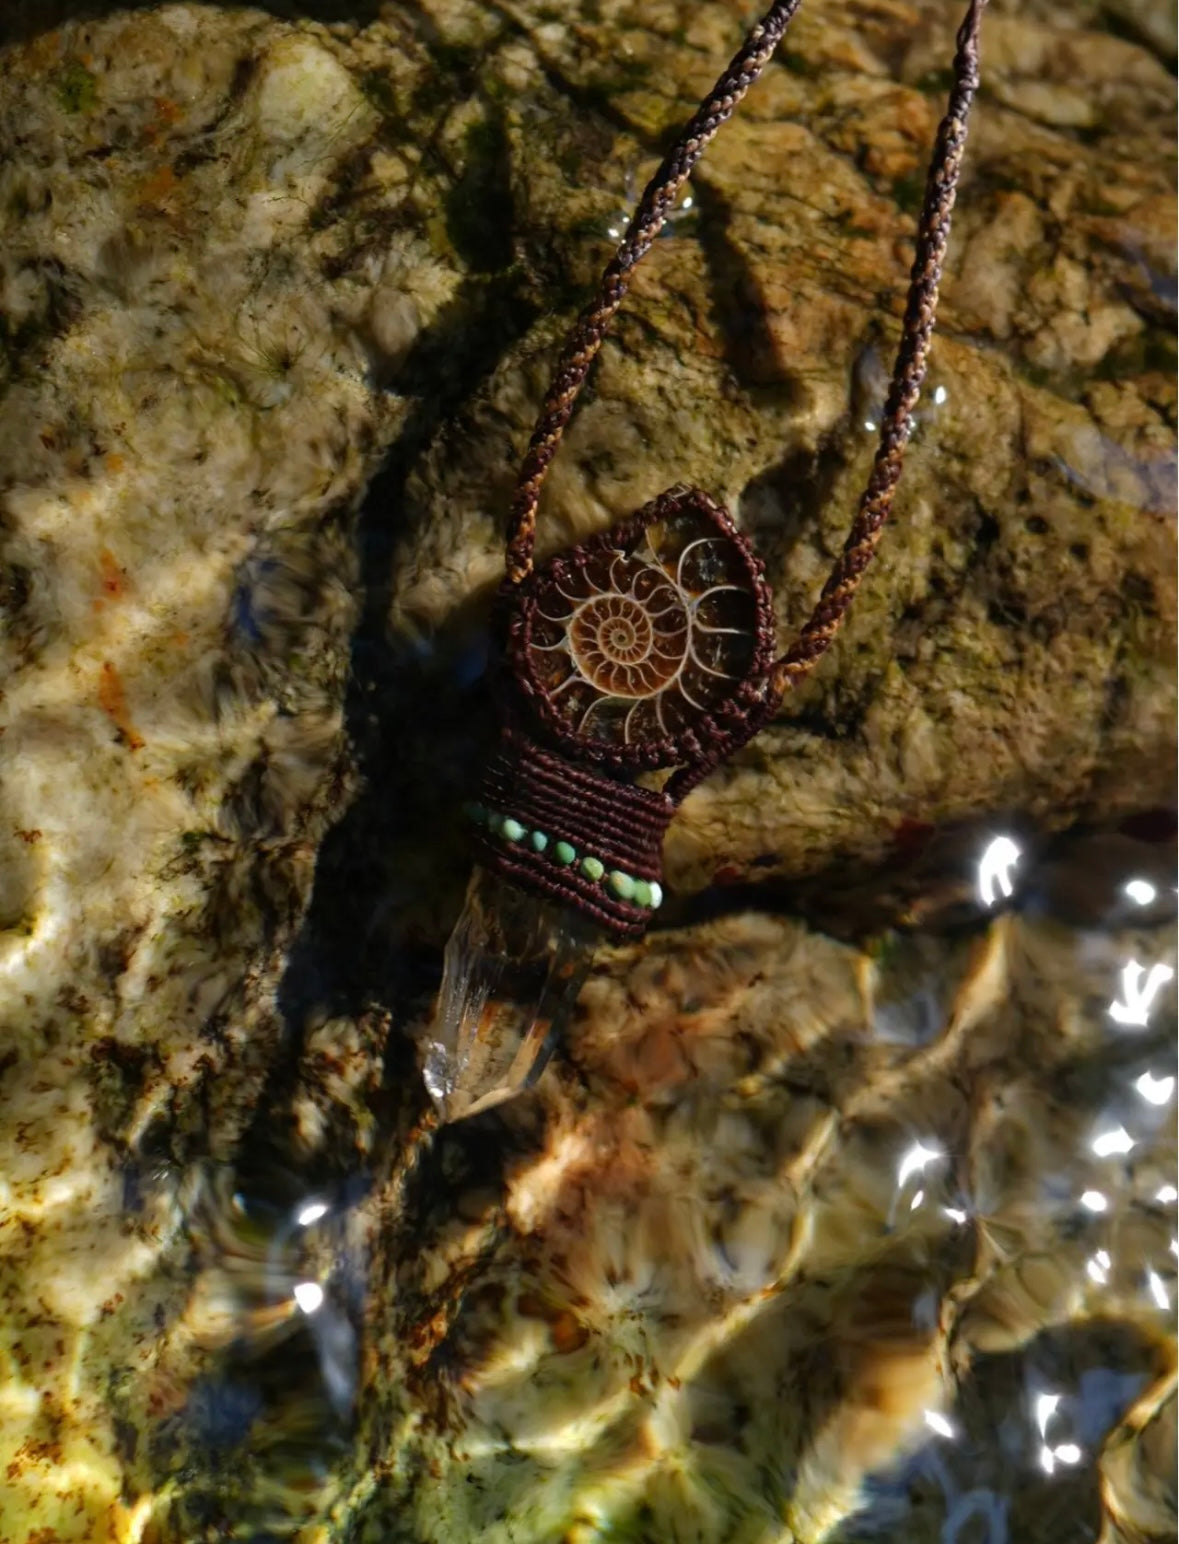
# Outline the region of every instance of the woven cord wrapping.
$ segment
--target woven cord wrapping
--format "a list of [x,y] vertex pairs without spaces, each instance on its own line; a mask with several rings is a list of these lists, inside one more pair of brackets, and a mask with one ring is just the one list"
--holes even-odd
[[677,806],[668,796],[616,780],[544,747],[525,732],[507,728],[484,775],[476,816],[479,857],[485,865],[529,891],[571,905],[619,937],[641,937],[652,915],[651,899],[642,905],[634,895],[658,898],[662,875],[662,840]]

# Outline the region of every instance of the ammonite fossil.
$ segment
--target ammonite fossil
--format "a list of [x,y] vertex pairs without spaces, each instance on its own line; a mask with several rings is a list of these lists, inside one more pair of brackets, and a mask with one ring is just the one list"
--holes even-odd
[[591,745],[598,763],[618,769],[668,767],[696,752],[714,726],[717,706],[754,689],[764,679],[774,653],[772,599],[760,562],[723,509],[699,490],[675,489],[654,500],[629,521],[549,563],[522,586],[510,633],[511,664],[553,741],[572,750]]

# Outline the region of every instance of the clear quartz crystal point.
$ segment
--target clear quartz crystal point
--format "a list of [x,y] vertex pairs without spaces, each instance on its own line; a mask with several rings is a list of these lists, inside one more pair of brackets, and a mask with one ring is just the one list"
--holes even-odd
[[423,1079],[444,1123],[472,1115],[513,1097],[539,1079],[579,993],[602,932],[568,907],[527,893],[489,870],[476,868],[468,888],[465,905],[445,950],[443,980],[425,1053]]

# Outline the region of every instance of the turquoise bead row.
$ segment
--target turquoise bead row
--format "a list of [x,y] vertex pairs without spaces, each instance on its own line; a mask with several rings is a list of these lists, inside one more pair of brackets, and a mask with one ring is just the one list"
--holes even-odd
[[593,855],[579,855],[573,845],[563,840],[552,841],[545,832],[528,829],[515,819],[474,804],[466,806],[466,812],[470,819],[507,843],[530,846],[537,854],[548,853],[552,862],[567,868],[576,865],[583,876],[595,883],[602,883],[617,899],[653,910],[661,906],[663,895],[659,882],[643,880],[616,869],[607,871],[602,861]]

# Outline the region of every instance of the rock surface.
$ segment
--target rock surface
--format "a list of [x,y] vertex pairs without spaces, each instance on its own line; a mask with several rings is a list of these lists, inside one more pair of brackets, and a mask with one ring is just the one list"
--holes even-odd
[[[393,257],[363,252],[370,210],[335,207],[341,165],[368,143],[379,115],[322,39],[249,13],[178,7],[44,34],[8,54],[0,98],[0,382],[0,570],[3,600],[0,999],[5,1030],[0,1088],[5,1383],[14,1395],[3,1407],[6,1537],[87,1538],[109,1511],[114,1538],[134,1523],[120,1500],[120,1471],[174,1396],[155,1377],[158,1330],[175,1329],[186,1291],[167,1263],[182,1258],[188,1161],[233,1152],[284,1036],[273,995],[312,880],[318,844],[349,782],[341,713],[356,604],[356,503],[405,415],[405,401],[375,384],[371,307]],[[413,339],[415,313],[403,309],[400,348]]]
[[[856,1507],[855,1482],[913,1444],[925,1408],[951,1409],[956,1376],[998,1410],[1025,1344],[1058,1370],[1074,1325],[1105,1316],[1122,1338],[1092,1355],[1130,1390],[1102,1429],[1110,1540],[1165,1534],[1169,1355],[1141,1273],[1170,1271],[1156,1194],[1173,1165],[1169,1127],[1143,1128],[1100,1235],[1076,1224],[1090,1121],[1165,1039],[1110,1040],[1102,1017],[1126,954],[1162,959],[1161,935],[1091,934],[1111,913],[1086,890],[1131,875],[1125,833],[1044,889],[1080,909],[1076,949],[1034,924],[1000,924],[970,953],[944,932],[981,825],[1016,814],[1030,832],[1137,817],[1173,799],[1175,566],[1173,39],[1160,7],[1120,3],[1116,37],[1090,2],[993,7],[934,360],[893,530],[837,648],[773,728],[687,803],[667,847],[680,917],[805,895],[849,936],[903,917],[935,924],[918,974],[935,1000],[919,1047],[878,1042],[880,994],[899,964],[763,914],[692,924],[602,963],[563,1065],[518,1114],[450,1137],[406,1175],[400,1156],[420,1109],[411,1042],[466,875],[453,815],[486,732],[483,628],[510,482],[562,330],[593,283],[635,187],[738,40],[743,8],[609,0],[571,10],[530,1],[247,10],[184,4],[75,21],[67,2],[6,10],[0,97],[0,928],[0,1319],[3,1534],[28,1540],[260,1538],[319,1505],[328,1426],[343,1446],[333,1538],[599,1537],[599,1521],[648,1537],[819,1538]],[[608,524],[675,480],[725,497],[770,566],[785,640],[821,585],[865,478],[955,19],[931,0],[846,11],[808,0],[778,63],[705,160],[686,211],[641,270],[549,486],[540,533],[550,549]],[[900,1144],[925,1133],[951,1145],[972,1221],[961,1233],[930,1194],[885,1246]],[[266,1372],[227,1379],[214,1352],[240,1334],[256,1355],[289,1334],[335,1395],[264,1417]],[[248,1199],[346,1191],[363,1168],[372,1196],[301,1245]],[[839,1348],[832,1383],[782,1431],[736,1409],[770,1410],[814,1334]],[[301,1321],[292,1286],[310,1273],[332,1299]],[[937,1323],[899,1322],[933,1280]],[[346,1436],[352,1379],[359,1378],[359,1444]],[[514,1496],[533,1508],[514,1534],[501,1519]]]

